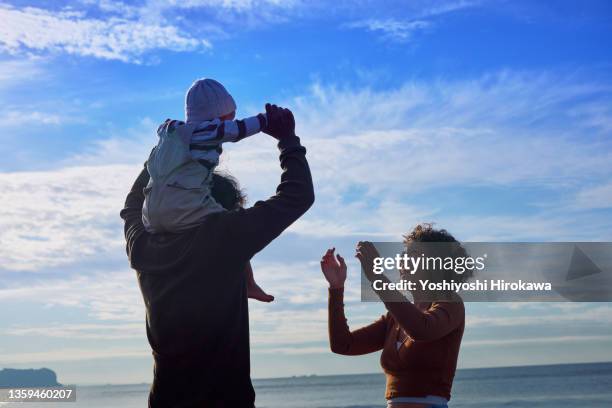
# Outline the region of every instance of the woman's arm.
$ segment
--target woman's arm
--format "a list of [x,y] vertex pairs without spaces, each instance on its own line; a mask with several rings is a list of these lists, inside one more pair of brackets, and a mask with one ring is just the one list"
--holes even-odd
[[386,334],[386,318],[383,316],[371,324],[354,331],[350,331],[344,311],[343,295],[344,293],[344,288],[329,288],[328,322],[329,338],[331,351],[337,354],[348,355],[361,355],[371,353],[380,350],[384,347],[384,343]]
[[360,355],[377,351],[383,348],[386,334],[386,320],[384,316],[372,324],[351,332],[347,323],[344,311],[344,283],[346,279],[346,265],[343,258],[338,254],[334,259],[334,249],[329,249],[321,260],[321,268],[325,277],[329,284],[328,324],[330,345],[332,352],[345,355]]
[[420,310],[412,303],[407,301],[402,303],[392,302],[384,302],[387,309],[393,316],[400,326],[416,341],[429,341],[436,340],[445,336],[458,327],[464,320],[464,310],[463,303],[459,302],[452,302],[436,303],[428,310],[424,312]]
[[[465,317],[464,306],[462,302],[452,302],[436,303],[428,311],[421,311],[414,304],[410,302],[398,291],[385,291],[384,299],[381,297],[387,309],[398,323],[415,341],[431,341],[446,336],[463,322]],[[360,261],[365,274],[369,280],[378,279],[384,282],[390,282],[384,275],[374,275],[372,271],[373,260],[379,256],[378,252],[371,242],[359,242],[356,256]],[[380,296],[380,292],[374,291]]]

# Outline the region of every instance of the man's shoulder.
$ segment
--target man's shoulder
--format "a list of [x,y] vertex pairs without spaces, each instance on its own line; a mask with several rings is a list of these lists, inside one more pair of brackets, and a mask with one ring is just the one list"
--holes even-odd
[[198,227],[179,233],[151,233],[143,230],[132,242],[129,255],[131,267],[139,271],[147,271],[147,272],[168,270],[172,268],[183,260],[190,258],[199,252],[193,250],[199,246],[197,245]]
[[245,210],[242,208],[229,211],[224,210],[212,213],[206,216],[202,223],[196,227],[198,231],[198,235],[201,235],[211,231],[215,231],[215,235],[222,237],[231,231],[230,230],[239,220]]
[[233,242],[240,239],[240,231],[247,221],[245,220],[246,210],[242,208],[229,211],[222,211],[209,214],[200,225],[196,227],[197,231],[195,239],[202,243],[210,243],[211,238],[214,241],[213,246],[219,245],[220,249],[228,245],[231,246]]

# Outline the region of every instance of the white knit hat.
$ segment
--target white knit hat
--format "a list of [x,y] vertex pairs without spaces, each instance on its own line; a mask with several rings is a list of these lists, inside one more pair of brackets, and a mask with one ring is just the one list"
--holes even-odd
[[236,105],[234,100],[222,84],[210,78],[203,78],[195,81],[191,86],[187,92],[185,102],[185,110],[186,122],[198,122],[210,120],[226,115],[236,110]]

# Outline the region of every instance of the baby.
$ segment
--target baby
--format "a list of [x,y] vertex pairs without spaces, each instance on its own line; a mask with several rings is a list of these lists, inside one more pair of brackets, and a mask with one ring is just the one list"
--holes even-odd
[[[235,120],[236,105],[234,99],[220,83],[212,79],[199,79],[193,83],[186,95],[185,108],[186,122],[167,119],[157,130],[159,141],[148,158],[147,167],[150,177],[149,183],[144,190],[145,199],[142,212],[142,218],[145,228],[152,233],[170,232],[178,233],[200,225],[208,215],[227,210],[213,198],[211,191],[214,169],[218,166],[223,142],[235,142],[264,130],[267,126],[267,115],[261,114],[240,120]],[[266,293],[255,283],[250,262],[245,269],[248,274],[248,296],[267,303],[274,299]]]

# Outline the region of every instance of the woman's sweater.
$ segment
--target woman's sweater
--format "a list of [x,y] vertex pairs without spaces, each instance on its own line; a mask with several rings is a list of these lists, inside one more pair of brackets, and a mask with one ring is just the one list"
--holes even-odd
[[[453,302],[418,304],[418,307],[411,303],[393,304],[391,311],[373,323],[357,330],[350,331],[345,317],[343,299],[343,289],[329,289],[329,333],[331,350],[335,353],[346,355],[359,355],[374,352],[382,349],[381,364],[386,375],[386,398],[407,397],[423,397],[429,395],[441,396],[449,400],[464,328],[465,314],[463,302]],[[407,337],[402,335],[402,328],[408,336],[402,343],[397,343]]]

